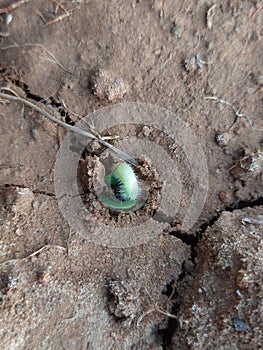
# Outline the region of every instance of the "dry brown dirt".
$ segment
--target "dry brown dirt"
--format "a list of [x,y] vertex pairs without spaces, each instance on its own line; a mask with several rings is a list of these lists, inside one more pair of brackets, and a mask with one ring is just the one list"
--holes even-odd
[[[263,292],[262,288],[263,178],[263,124],[262,115],[263,93],[263,8],[260,1],[205,1],[141,0],[18,1],[0,0],[0,72],[1,86],[12,90],[68,123],[75,123],[99,108],[112,105],[116,102],[144,102],[172,111],[195,133],[206,157],[209,173],[209,187],[205,205],[193,228],[187,232],[181,231],[182,215],[189,202],[191,180],[185,160],[179,155],[177,161],[182,173],[184,188],[179,214],[152,239],[129,248],[116,248],[96,244],[74,230],[60,212],[54,186],[54,164],[60,144],[66,132],[33,110],[19,103],[0,98],[1,137],[0,192],[0,349],[125,349],[129,350],[164,349],[262,349]],[[81,180],[85,182],[86,200],[89,207],[94,201],[93,188],[83,174],[83,164],[97,162],[98,148],[93,144],[88,148],[80,161]],[[103,217],[111,231],[118,225],[124,230],[134,226],[134,216],[114,216],[100,207],[96,217]],[[116,133],[141,139],[156,140],[147,125],[131,125],[129,129],[104,130],[105,134]],[[154,201],[142,214],[150,217],[159,203],[162,192],[162,180],[152,176]],[[170,149],[169,138],[161,133],[159,143],[163,149]]]

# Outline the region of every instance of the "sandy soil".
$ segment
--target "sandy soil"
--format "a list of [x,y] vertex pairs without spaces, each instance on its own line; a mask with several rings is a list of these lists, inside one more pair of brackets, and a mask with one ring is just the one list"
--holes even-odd
[[[96,143],[89,144],[79,161],[79,193],[92,214],[93,225],[106,244],[98,244],[70,226],[60,210],[54,182],[54,163],[66,131],[33,110],[17,102],[0,99],[1,127],[0,200],[0,349],[7,349],[213,349],[262,349],[262,305],[263,161],[263,125],[262,114],[263,92],[262,36],[263,8],[259,1],[174,1],[170,0],[56,1],[33,0],[25,1],[0,1],[0,70],[1,86],[10,89],[68,123],[75,124],[101,107],[111,108],[117,102],[144,102],[170,111],[194,132],[205,155],[209,172],[209,185],[206,201],[200,216],[191,229],[184,231],[182,224],[193,190],[194,177],[181,148],[174,144],[169,134],[150,127],[146,122],[138,124],[127,115],[127,125],[123,125],[118,112],[111,120],[111,127],[102,116],[98,122],[102,135],[120,135],[119,139],[110,141],[117,146],[124,145],[129,138],[136,140],[134,150],[128,146],[125,151],[139,155],[142,142],[151,142],[159,147],[160,153],[141,155],[138,176],[148,184],[150,196],[143,208],[131,214],[114,213],[103,207],[94,194],[94,181],[100,157],[106,151]],[[164,169],[170,160],[176,160],[182,181],[182,193],[177,214],[171,217],[168,225],[160,216],[154,221],[154,216],[164,201],[166,192],[176,202],[176,191],[165,187],[178,176],[172,171],[163,179],[157,165]],[[114,247],[107,243],[108,236],[117,232],[123,233],[123,237],[132,232],[131,247]],[[171,119],[154,120],[169,128]],[[140,232],[141,222],[147,223],[145,232]],[[170,209],[162,208],[167,218]],[[144,233],[148,238],[144,241],[140,238]]]

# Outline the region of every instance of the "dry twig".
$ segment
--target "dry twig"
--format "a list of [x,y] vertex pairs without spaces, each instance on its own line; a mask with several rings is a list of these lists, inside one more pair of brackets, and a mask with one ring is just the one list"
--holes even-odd
[[63,8],[65,7],[60,4],[62,3],[59,3],[55,0],[51,0],[56,6],[55,8],[55,12],[56,16],[59,8],[61,9],[66,13],[67,12],[65,8]]
[[42,176],[42,178],[44,178],[50,173],[54,166],[58,155],[60,150],[61,144],[61,138],[60,125],[58,125],[57,128],[57,137],[58,145],[57,149],[56,154],[49,168]]
[[4,37],[5,38],[9,36],[11,34],[8,32],[2,32],[1,30],[0,35],[0,37]]
[[262,10],[262,6],[260,6],[256,8],[255,11],[249,16],[251,17],[255,16],[255,14]]
[[70,11],[69,11],[61,15],[50,21],[46,23],[45,23],[44,27],[51,25],[63,20],[64,19],[68,17],[72,14],[73,10],[72,10]]
[[[120,157],[120,158],[134,166],[137,167],[137,162],[130,156],[126,153],[120,150],[114,146],[105,141],[101,138],[98,137],[93,133],[88,132],[75,126],[70,125],[63,122],[41,108],[27,100],[23,98],[0,92],[0,97],[1,97],[8,100],[18,101],[35,110],[50,120],[60,125],[69,130],[79,134],[97,141],[111,150]],[[15,94],[12,90],[1,86],[0,91],[5,90]]]
[[47,23],[42,13],[38,10],[36,10],[37,15],[40,17],[44,24],[46,24]]
[[236,118],[234,122],[230,128],[229,127],[229,131],[235,124],[238,118],[241,117],[245,118],[248,122],[251,128],[261,132],[263,131],[263,129],[259,129],[253,126],[253,125],[250,119],[245,115],[240,113],[240,109],[235,109],[233,105],[229,102],[219,98],[215,96],[207,96],[203,99],[208,100],[212,100],[218,103],[224,104],[230,107],[231,107],[235,114]]
[[18,1],[8,6],[1,8],[0,9],[0,14],[9,13],[18,7],[22,5],[31,1],[32,0],[21,0],[19,1]]
[[211,6],[208,10],[206,16],[206,20],[207,28],[210,29],[212,28],[214,15],[215,15],[215,9],[217,5],[215,4]]
[[[166,311],[162,310],[157,307],[157,302],[154,307],[146,311],[138,318],[137,323],[136,322],[137,327],[139,326],[144,317],[151,313],[156,312],[158,312],[170,318],[176,319],[179,317],[177,316],[172,314],[167,311]],[[173,289],[172,292],[167,301],[167,309],[168,311],[168,305],[175,292],[175,281],[172,286]],[[153,299],[149,293],[146,287],[145,290],[150,299],[153,300]]]
[[42,45],[40,44],[35,44],[27,43],[25,44],[20,44],[10,45],[6,47],[1,48],[1,50],[6,50],[12,48],[30,47],[36,47],[40,48],[46,52],[53,60],[58,66],[66,72],[70,74],[72,74],[69,70],[62,65],[54,55],[53,53],[52,53]]
[[62,249],[60,250],[66,251],[66,249],[64,247],[56,245],[46,245],[42,247],[41,248],[25,257],[21,258],[7,260],[0,263],[0,266],[5,265],[10,265],[16,263],[16,262],[25,260],[33,257],[37,255],[43,251],[54,247],[55,248]]
[[144,317],[153,312],[158,312],[170,318],[176,319],[179,317],[168,312],[162,310],[156,307],[155,307],[151,309],[150,309],[145,312],[138,318],[137,323],[136,322],[137,327],[139,326]]

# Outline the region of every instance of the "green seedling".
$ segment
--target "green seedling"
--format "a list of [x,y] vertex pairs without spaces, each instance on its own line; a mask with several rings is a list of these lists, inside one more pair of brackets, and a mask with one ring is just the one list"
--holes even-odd
[[108,195],[110,194],[102,193],[102,199],[105,205],[113,209],[129,209],[133,207],[136,203],[136,201],[140,193],[140,188],[138,179],[130,165],[126,163],[118,163],[114,168],[111,175],[104,177],[105,184],[109,186],[114,194]]

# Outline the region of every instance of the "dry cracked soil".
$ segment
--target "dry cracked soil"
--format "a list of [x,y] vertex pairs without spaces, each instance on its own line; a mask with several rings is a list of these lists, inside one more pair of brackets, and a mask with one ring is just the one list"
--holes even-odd
[[[20,349],[165,350],[228,350],[263,349],[262,319],[263,315],[263,244],[263,124],[262,115],[263,93],[263,9],[261,1],[151,0],[47,0],[1,0],[0,5],[0,75],[1,82],[0,115],[1,150],[0,173],[0,350]],[[109,151],[95,142],[89,144],[79,157],[78,178],[78,197],[90,212],[91,236],[72,226],[61,212],[54,179],[55,163],[67,132],[24,103],[3,97],[3,93],[23,97],[66,123],[73,125],[103,107],[110,109],[118,103],[144,103],[173,112],[194,133],[204,153],[209,173],[209,184],[205,203],[195,203],[202,213],[189,230],[184,230],[182,223],[190,201],[195,179],[183,148],[174,143],[169,134],[157,130],[142,119],[138,125],[127,112],[127,120],[113,113],[110,126],[102,112],[99,122],[101,135],[112,135],[111,143],[118,147],[131,139],[136,140],[123,150],[134,153],[139,163],[137,176],[148,185],[142,194],[147,198],[140,208],[130,212],[116,212],[104,207],[95,194],[101,174],[101,158],[110,158]],[[175,121],[156,115],[155,121],[170,129]],[[140,148],[145,141],[158,146],[157,152],[148,153]],[[175,186],[169,186],[169,182],[180,180],[183,186],[179,203]],[[111,246],[109,236],[118,234],[119,246]],[[164,169],[171,159],[177,168],[169,167],[164,177],[159,169]],[[154,221],[154,216],[165,201],[164,214]],[[178,203],[178,213],[172,214],[173,203]],[[145,221],[144,231],[139,227]]]

